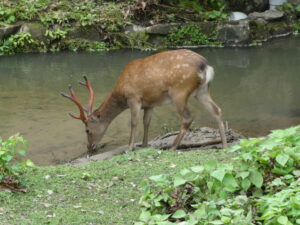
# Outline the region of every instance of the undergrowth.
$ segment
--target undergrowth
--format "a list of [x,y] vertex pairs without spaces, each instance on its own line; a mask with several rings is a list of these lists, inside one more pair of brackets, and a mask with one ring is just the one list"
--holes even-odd
[[221,163],[212,160],[193,167],[181,170],[179,174],[175,175],[163,174],[150,177],[151,182],[144,184],[144,193],[140,200],[142,210],[139,220],[135,225],[170,225],[174,224],[187,225],[204,225],[223,224],[246,225],[262,224],[271,225],[285,225],[300,224],[300,126],[282,130],[274,130],[267,138],[251,138],[247,140],[241,140],[240,144],[234,146],[226,151],[236,152],[236,156],[231,163]]

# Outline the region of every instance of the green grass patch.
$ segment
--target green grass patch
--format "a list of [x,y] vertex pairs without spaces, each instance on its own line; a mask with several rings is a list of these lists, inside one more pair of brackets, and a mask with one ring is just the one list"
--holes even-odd
[[66,166],[44,167],[38,167],[29,171],[21,176],[20,179],[28,188],[28,193],[12,193],[0,191],[0,224],[14,224],[18,225],[33,224],[82,224],[123,225],[132,224],[138,220],[140,211],[139,200],[143,193],[141,186],[151,176],[163,173],[175,174],[184,168],[202,164],[205,160],[217,160],[220,162],[225,162],[231,159],[234,153],[229,153],[223,150],[213,150],[181,152],[160,151],[153,149],[146,149],[115,157],[113,159],[101,162],[96,162],[85,165],[73,167]]

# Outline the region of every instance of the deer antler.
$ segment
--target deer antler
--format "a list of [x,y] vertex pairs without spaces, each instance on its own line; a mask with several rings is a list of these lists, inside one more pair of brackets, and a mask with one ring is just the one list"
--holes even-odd
[[67,98],[69,99],[77,105],[79,109],[80,113],[80,115],[78,116],[76,116],[71,113],[69,113],[70,116],[76,119],[79,119],[83,121],[84,123],[87,119],[87,118],[84,112],[85,111],[84,108],[77,97],[75,92],[71,85],[68,86],[70,91],[71,95],[68,95],[64,93],[61,93],[62,96]]
[[85,74],[84,76],[83,74],[83,77],[85,81],[86,82],[79,81],[79,85],[80,84],[87,87],[89,91],[89,102],[87,112],[89,116],[92,113],[92,109],[94,100],[94,92],[90,82]]

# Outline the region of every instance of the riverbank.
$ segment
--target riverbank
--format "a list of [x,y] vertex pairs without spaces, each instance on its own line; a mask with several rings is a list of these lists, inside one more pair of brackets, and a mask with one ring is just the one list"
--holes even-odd
[[[90,0],[80,1],[62,1],[38,0],[28,1],[23,0],[19,1],[1,1],[0,6],[0,55],[7,55],[22,52],[54,52],[67,50],[74,51],[99,51],[124,48],[157,49],[176,47],[189,47],[210,46],[214,47],[231,46],[255,46],[273,38],[289,35],[296,34],[300,31],[300,2],[293,1],[282,6],[277,10],[269,10],[268,2],[261,0],[261,4],[253,3],[258,1],[249,1],[241,5],[233,4],[234,0],[220,1],[207,1],[201,5],[196,2],[192,3],[188,1],[115,1],[94,1]],[[234,21],[230,12],[242,10],[248,15],[245,19]]]

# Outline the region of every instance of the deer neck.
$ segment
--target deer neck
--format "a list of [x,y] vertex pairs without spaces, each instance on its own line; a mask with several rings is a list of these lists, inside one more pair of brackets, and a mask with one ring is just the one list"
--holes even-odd
[[100,118],[108,124],[110,124],[112,120],[116,117],[128,107],[125,99],[122,98],[113,94],[114,93],[110,93],[105,99],[98,109],[94,110],[100,115]]

